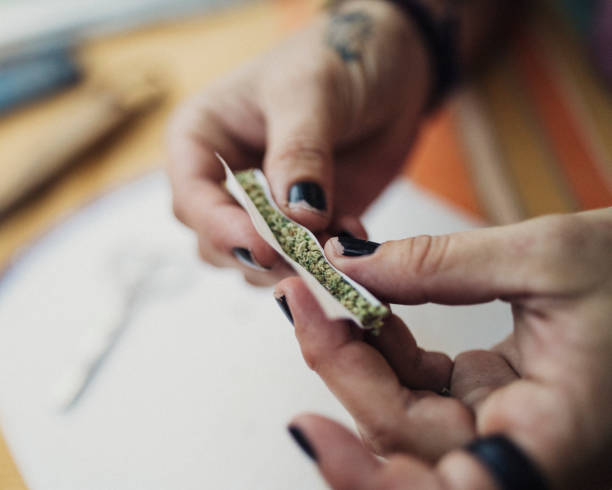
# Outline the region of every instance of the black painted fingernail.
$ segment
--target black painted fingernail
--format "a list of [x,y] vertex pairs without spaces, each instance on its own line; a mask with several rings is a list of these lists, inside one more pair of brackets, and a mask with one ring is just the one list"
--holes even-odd
[[302,431],[298,427],[294,426],[289,426],[288,430],[297,444],[313,461],[317,462],[318,458],[312,446]]
[[277,303],[285,315],[292,325],[294,324],[294,321],[289,307],[285,296],[284,295],[279,298],[275,297],[275,299]]
[[518,446],[509,438],[501,434],[491,434],[491,435],[476,439],[463,448],[480,462],[497,482],[500,489],[520,489],[543,490],[550,488],[549,483],[537,464]]
[[355,238],[348,237],[340,235],[338,236],[338,240],[342,247],[342,256],[357,257],[373,254],[380,245],[380,244]]
[[237,260],[243,264],[260,271],[264,271],[269,270],[256,262],[251,253],[247,248],[236,247],[232,249],[233,254]]
[[317,184],[313,182],[299,182],[292,186],[289,191],[288,200],[290,204],[305,203],[316,210],[323,211],[327,209],[325,195],[323,189]]

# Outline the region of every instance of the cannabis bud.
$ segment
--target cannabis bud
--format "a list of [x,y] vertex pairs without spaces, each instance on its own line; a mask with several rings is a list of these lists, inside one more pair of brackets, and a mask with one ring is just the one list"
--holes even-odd
[[374,304],[345,279],[327,260],[315,238],[309,233],[307,229],[283,215],[268,199],[266,192],[258,181],[253,170],[247,170],[235,174],[236,179],[255,206],[274,235],[283,251],[292,259],[312,274],[324,288],[361,322],[364,328],[373,330],[377,332],[382,325],[384,318],[391,312],[381,303]]

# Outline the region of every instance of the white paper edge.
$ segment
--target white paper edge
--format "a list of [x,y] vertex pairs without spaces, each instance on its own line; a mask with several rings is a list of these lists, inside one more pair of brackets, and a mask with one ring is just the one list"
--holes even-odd
[[[332,320],[341,319],[350,319],[362,328],[364,327],[360,320],[337,300],[312,274],[285,253],[256,207],[238,182],[224,159],[217,153],[216,155],[224,167],[226,175],[226,187],[230,193],[246,211],[249,215],[256,230],[265,241],[287,261],[304,281],[307,287],[318,302],[327,317]],[[307,232],[327,260],[325,252],[312,232],[303,226],[287,217],[278,207],[272,197],[267,180],[261,171],[256,169],[255,174],[257,181],[262,187],[271,205],[282,215]],[[383,305],[380,301],[362,286],[337,269],[328,261],[329,265],[372,304],[376,306]]]

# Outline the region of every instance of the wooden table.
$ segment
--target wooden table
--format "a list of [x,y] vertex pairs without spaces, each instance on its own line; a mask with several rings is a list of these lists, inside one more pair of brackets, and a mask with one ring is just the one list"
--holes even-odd
[[[163,105],[132,124],[103,147],[87,154],[71,169],[38,196],[0,222],[0,270],[7,266],[20,249],[33,241],[65,216],[114,186],[161,165],[164,159],[164,132],[169,115],[180,100],[201,89],[210,81],[250,57],[264,50],[306,21],[315,11],[319,2],[307,0],[275,0],[258,2],[216,13],[151,27],[92,41],[82,48],[80,55],[90,75],[120,72],[135,64],[152,67],[168,76],[169,91]],[[27,158],[31,148],[40,138],[47,137],[58,117],[67,113],[83,88],[77,88],[0,120],[0,176]],[[25,485],[0,434],[0,490],[25,490]]]

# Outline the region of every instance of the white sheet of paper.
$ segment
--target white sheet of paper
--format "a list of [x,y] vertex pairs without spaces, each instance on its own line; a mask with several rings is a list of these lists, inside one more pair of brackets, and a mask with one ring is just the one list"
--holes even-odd
[[[194,236],[171,217],[169,188],[161,174],[149,175],[103,198],[55,228],[22,256],[0,282],[0,427],[30,490],[241,489],[326,489],[315,469],[290,440],[284,428],[292,415],[306,410],[323,413],[350,425],[350,418],[313,373],[304,365],[291,327],[273,301],[271,289],[257,290],[245,284],[238,272],[214,269],[198,262]],[[118,257],[159,256],[178,261],[189,280],[180,293],[148,297],[78,405],[71,412],[61,413],[53,390],[83,349],[83,340],[115,318],[124,290],[113,265]],[[453,308],[430,305],[394,308],[410,325],[423,346],[455,353],[466,348],[485,347],[502,338],[510,330],[511,318],[507,306],[497,303],[480,306]],[[372,238],[378,241],[423,233],[441,233],[471,228],[477,225],[406,182],[396,182],[372,208],[365,219]]]

